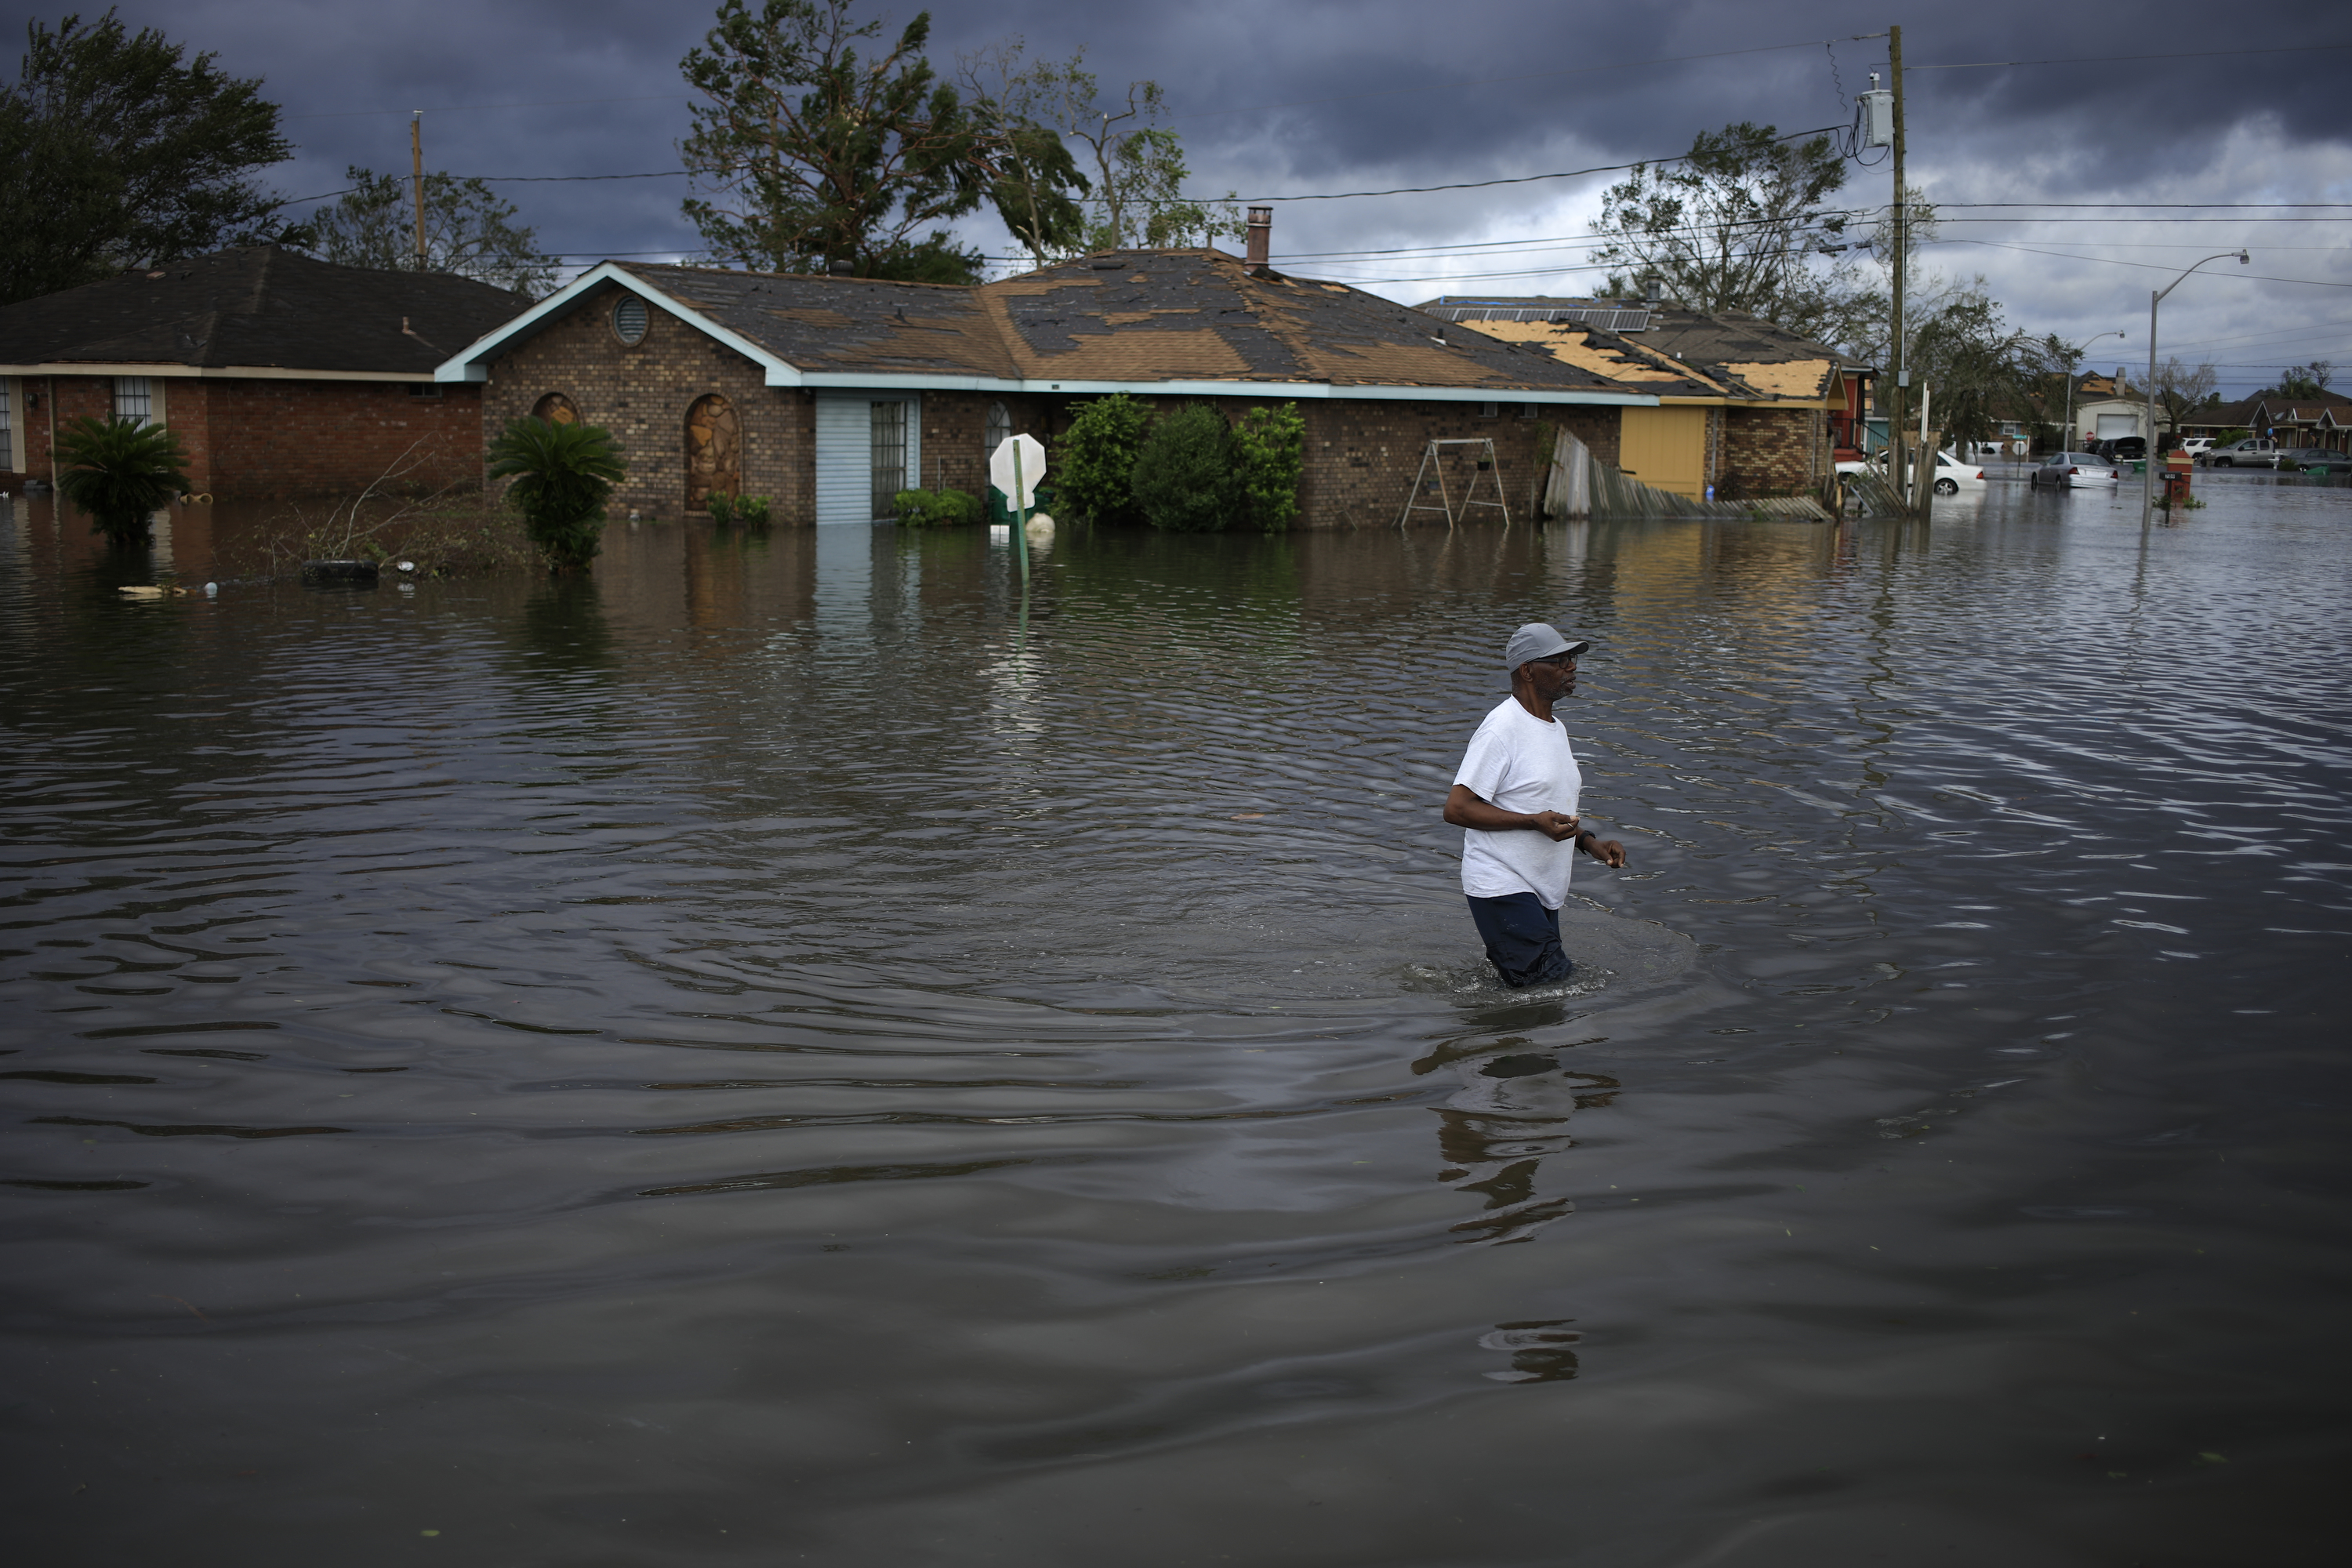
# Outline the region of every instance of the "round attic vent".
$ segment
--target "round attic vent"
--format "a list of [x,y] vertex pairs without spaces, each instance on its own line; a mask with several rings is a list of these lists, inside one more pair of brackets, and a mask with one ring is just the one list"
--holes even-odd
[[634,346],[645,338],[648,326],[647,309],[643,300],[634,295],[625,295],[614,308],[611,320],[614,332],[624,344]]

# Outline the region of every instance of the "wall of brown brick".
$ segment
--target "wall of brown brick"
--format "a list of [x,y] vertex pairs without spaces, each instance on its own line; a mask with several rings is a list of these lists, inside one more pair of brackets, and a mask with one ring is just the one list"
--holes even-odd
[[1727,411],[1723,466],[1717,493],[1722,500],[1807,494],[1822,487],[1831,468],[1827,416],[1822,409],[1733,407]]
[[[1501,401],[1496,416],[1485,417],[1476,403],[1334,399],[1300,405],[1306,422],[1306,460],[1297,527],[1318,529],[1395,525],[1402,513],[1429,440],[1492,438],[1502,492],[1514,518],[1527,515],[1534,485],[1550,459],[1542,427],[1566,428],[1585,443],[1599,460],[1614,464],[1619,455],[1619,417],[1615,407],[1533,405],[1534,417],[1522,417],[1522,405]],[[1478,471],[1475,448],[1442,448],[1445,494],[1459,506],[1475,479],[1479,500],[1492,500],[1495,489]],[[1440,497],[1433,480],[1424,480],[1420,502],[1435,506]],[[1441,512],[1417,510],[1413,521],[1443,524]],[[1502,515],[1483,506],[1474,515],[1492,520]]]
[[741,494],[768,496],[775,524],[812,523],[814,510],[814,398],[799,389],[766,387],[761,366],[656,307],[648,309],[648,331],[637,345],[624,344],[612,331],[609,315],[623,291],[612,285],[585,297],[568,314],[491,363],[482,398],[481,424],[487,440],[551,392],[568,396],[585,422],[611,430],[628,464],[628,478],[614,496],[614,512],[677,521],[686,515],[686,416],[698,398],[715,393],[727,398],[735,411],[740,439]]
[[[153,377],[163,421],[181,440],[192,493],[211,493],[218,499],[261,500],[352,493],[402,467],[402,486],[433,489],[478,481],[480,470],[480,394],[475,387],[446,387],[438,398],[413,398],[405,384]],[[20,385],[37,395],[42,406],[21,412],[28,467],[26,476],[54,482],[49,456],[52,432],[83,416],[104,418],[112,413],[112,379],[100,376],[21,377]]]
[[351,493],[386,478],[400,490],[431,490],[478,482],[481,457],[480,391],[470,385],[443,385],[437,396],[413,396],[409,384],[229,379],[170,382],[165,419],[177,429],[185,417],[205,451],[205,472],[190,465],[193,488],[222,498],[267,499]]

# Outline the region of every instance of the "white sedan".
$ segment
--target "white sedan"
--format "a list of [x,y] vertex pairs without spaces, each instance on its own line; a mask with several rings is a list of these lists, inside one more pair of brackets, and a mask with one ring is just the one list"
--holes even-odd
[[[1961,462],[1949,449],[1937,452],[1933,488],[1936,494],[1948,496],[1965,489],[1982,489],[1985,485],[1984,468]],[[1884,451],[1871,459],[1843,462],[1835,466],[1840,473],[1872,471],[1883,474],[1888,465]]]
[[2049,486],[2064,489],[2118,486],[2120,471],[2116,465],[2095,454],[2077,452],[2052,454],[2031,476],[2031,483],[2036,487]]

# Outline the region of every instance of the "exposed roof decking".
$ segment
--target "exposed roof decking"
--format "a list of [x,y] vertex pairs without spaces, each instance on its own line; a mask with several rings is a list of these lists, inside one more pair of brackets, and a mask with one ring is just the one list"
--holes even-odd
[[[1832,395],[1841,371],[1864,369],[1835,350],[1758,316],[1735,310],[1708,314],[1674,306],[1643,307],[1641,329],[1625,322],[1613,333],[1600,330],[1610,301],[1538,297],[1499,297],[1483,300],[1447,296],[1424,307],[1499,337],[1515,329],[1549,326],[1556,332],[1586,331],[1594,334],[1586,341],[1606,359],[1612,338],[1715,383],[1734,398],[1812,402]],[[1600,363],[1589,353],[1579,355],[1579,363]]]

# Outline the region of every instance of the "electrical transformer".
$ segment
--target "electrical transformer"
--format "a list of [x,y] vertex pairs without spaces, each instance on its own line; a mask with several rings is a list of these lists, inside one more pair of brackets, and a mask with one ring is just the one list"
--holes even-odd
[[1861,146],[1869,147],[1891,146],[1894,140],[1894,121],[1893,92],[1884,89],[1873,89],[1860,94],[1857,101]]

